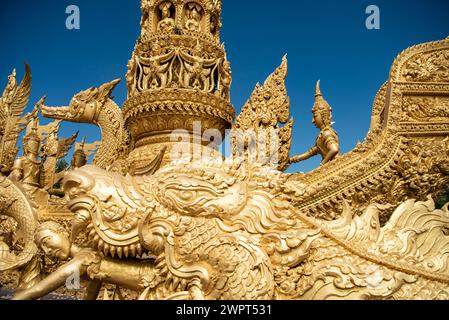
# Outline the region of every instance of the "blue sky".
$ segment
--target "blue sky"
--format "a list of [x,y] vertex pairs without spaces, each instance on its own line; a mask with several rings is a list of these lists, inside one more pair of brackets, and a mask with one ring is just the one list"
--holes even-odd
[[[351,0],[337,1],[287,0],[283,1],[251,0],[223,0],[223,20],[222,39],[225,43],[233,73],[232,101],[238,113],[250,95],[256,83],[261,82],[279,65],[284,54],[288,54],[289,68],[287,87],[291,100],[292,115],[295,120],[292,155],[304,152],[313,145],[318,132],[311,123],[315,82],[321,78],[323,94],[334,109],[335,127],[340,136],[342,152],[348,152],[365,137],[369,127],[372,103],[376,92],[387,79],[390,67],[397,54],[412,45],[449,37],[449,1],[445,0]],[[81,90],[119,78],[124,78],[127,63],[140,30],[140,0],[20,0],[22,1],[0,1],[0,86],[2,91],[11,70],[15,67],[21,80],[24,61],[30,64],[33,75],[33,86],[29,110],[44,94],[48,94],[47,105],[67,105],[73,95]],[[92,126],[64,123],[61,132],[63,136],[68,136],[78,129],[91,142],[99,138],[99,130]],[[73,4],[79,6],[81,13],[81,30],[66,30],[66,7]],[[365,26],[367,5],[377,5],[380,9],[381,30],[368,30]],[[292,171],[308,171],[319,165],[319,158],[292,167]],[[123,81],[114,92],[116,102],[122,106],[126,96],[126,87]]]

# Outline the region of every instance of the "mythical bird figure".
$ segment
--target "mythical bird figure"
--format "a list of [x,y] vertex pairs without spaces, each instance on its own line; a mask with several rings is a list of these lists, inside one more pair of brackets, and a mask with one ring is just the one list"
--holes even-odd
[[21,116],[29,100],[31,87],[31,72],[29,66],[25,64],[25,75],[19,86],[17,83],[15,69],[12,74],[8,77],[8,82],[6,87],[0,100],[0,158],[1,173],[8,174],[11,170],[18,151],[16,147],[18,137],[23,128],[20,124],[21,120]]
[[173,63],[173,58],[176,54],[175,50],[167,53],[159,56],[150,58],[142,57],[139,58],[140,66],[142,68],[142,72],[138,80],[139,82],[139,89],[142,91],[150,89],[164,88],[172,82],[173,74],[171,67]]
[[34,197],[36,194],[40,192],[41,184],[42,162],[39,158],[39,153],[41,149],[41,138],[38,133],[38,122],[33,119],[29,121],[34,125],[27,127],[27,132],[23,139],[23,156],[15,160],[13,167],[9,176],[12,181],[23,184],[21,185],[28,193]]
[[211,81],[209,75],[213,72],[213,68],[215,68],[219,65],[219,61],[217,64],[217,59],[207,59],[202,57],[202,53],[203,49],[199,41],[191,54],[182,50],[178,52],[182,65],[180,76],[182,87],[187,88],[191,88],[203,90],[209,92],[212,87],[213,90],[214,84],[209,82]]

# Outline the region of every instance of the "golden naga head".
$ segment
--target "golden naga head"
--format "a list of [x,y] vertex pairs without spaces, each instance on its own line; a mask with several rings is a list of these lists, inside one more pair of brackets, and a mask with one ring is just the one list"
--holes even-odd
[[108,99],[111,99],[111,93],[120,81],[120,79],[116,79],[99,87],[93,87],[77,94],[73,97],[68,107],[50,107],[42,105],[41,108],[42,115],[47,118],[83,123],[96,123],[103,106]]
[[321,92],[320,87],[320,79],[317,83],[316,87],[315,102],[312,111],[314,115],[314,119],[313,121],[316,126],[321,129],[322,128],[331,126],[332,122],[332,108],[324,98]]

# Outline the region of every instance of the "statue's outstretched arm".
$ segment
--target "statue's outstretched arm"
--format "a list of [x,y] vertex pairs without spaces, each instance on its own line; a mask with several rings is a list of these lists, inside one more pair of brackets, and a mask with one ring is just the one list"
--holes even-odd
[[79,273],[80,277],[85,273],[83,266],[82,261],[76,259],[69,262],[62,266],[43,280],[38,283],[34,286],[28,289],[21,291],[14,295],[13,300],[35,300],[43,297],[49,294],[64,285],[69,277],[73,277],[75,274]]
[[318,155],[319,151],[317,147],[315,146],[305,153],[301,155],[297,156],[295,156],[289,159],[289,163],[292,164],[301,162],[309,159],[317,155]]

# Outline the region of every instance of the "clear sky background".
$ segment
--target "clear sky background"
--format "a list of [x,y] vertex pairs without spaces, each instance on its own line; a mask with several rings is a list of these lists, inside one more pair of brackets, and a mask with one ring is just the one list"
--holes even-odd
[[[292,155],[302,153],[313,145],[318,132],[310,121],[316,81],[321,78],[323,94],[334,109],[335,127],[340,136],[342,152],[351,151],[358,141],[363,141],[369,128],[373,100],[377,91],[387,79],[392,62],[401,51],[412,45],[442,39],[449,36],[449,0],[342,0],[292,0],[278,1],[256,0],[223,0],[223,24],[222,35],[233,70],[232,101],[238,113],[258,82],[262,82],[279,65],[284,54],[288,54],[289,68],[287,87],[291,100],[292,115],[295,120]],[[22,1],[0,1],[0,86],[3,91],[12,68],[17,68],[19,82],[24,74],[24,62],[31,64],[33,79],[32,95],[27,111],[44,95],[48,94],[47,105],[67,105],[73,95],[82,90],[119,78],[124,79],[127,64],[140,31],[140,0],[20,0]],[[99,130],[92,126],[64,123],[60,135],[66,137],[80,129],[80,137],[86,135],[89,143],[99,139]],[[70,4],[78,5],[81,12],[81,30],[69,30],[65,28],[66,8]],[[365,26],[367,15],[365,11],[368,5],[377,5],[380,9],[381,30],[368,30]],[[319,165],[319,158],[291,167],[292,171],[309,171]],[[115,101],[122,106],[126,97],[126,87],[124,80],[114,92]]]

